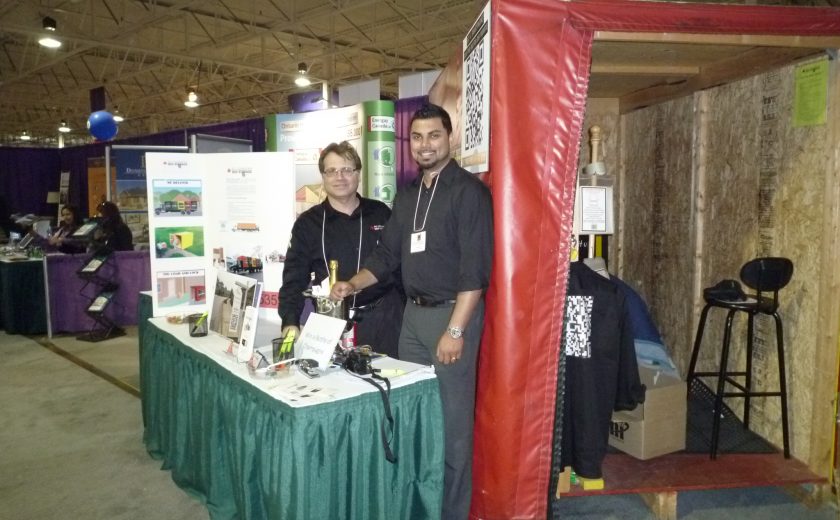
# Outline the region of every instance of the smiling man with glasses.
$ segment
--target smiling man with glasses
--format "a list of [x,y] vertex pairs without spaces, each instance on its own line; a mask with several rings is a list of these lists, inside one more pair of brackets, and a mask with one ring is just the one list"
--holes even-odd
[[[283,272],[283,283],[280,289],[278,312],[282,320],[282,337],[292,330],[299,336],[300,328],[300,317],[304,307],[303,292],[311,283],[320,284],[329,274],[328,264],[332,260],[338,260],[338,279],[347,279],[358,271],[367,256],[375,247],[391,211],[384,203],[358,196],[362,165],[360,157],[352,145],[344,141],[328,145],[321,153],[318,164],[327,198],[322,203],[302,213],[294,224]],[[403,300],[398,291],[395,276],[391,276],[361,293],[347,298],[355,326],[355,341],[357,345],[371,345],[374,350],[396,358],[399,333],[402,321]]]

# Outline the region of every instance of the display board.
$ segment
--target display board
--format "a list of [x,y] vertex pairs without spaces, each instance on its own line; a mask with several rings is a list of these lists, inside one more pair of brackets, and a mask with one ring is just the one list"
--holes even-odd
[[215,287],[218,270],[246,276],[263,284],[255,345],[269,344],[271,338],[279,333],[280,321],[276,311],[278,290],[282,282],[282,268],[294,218],[294,177],[293,156],[289,153],[242,153],[186,154],[148,153],[146,158],[149,211],[153,312],[155,316],[173,313],[206,312]]
[[268,116],[265,121],[267,136],[266,149],[272,151],[287,151],[294,154],[296,183],[296,214],[300,213],[325,199],[318,163],[321,150],[333,142],[348,141],[357,151],[362,160],[362,174],[359,192],[364,196],[377,199],[391,206],[396,192],[396,161],[394,107],[391,101],[373,101],[347,107],[297,114],[283,114]]

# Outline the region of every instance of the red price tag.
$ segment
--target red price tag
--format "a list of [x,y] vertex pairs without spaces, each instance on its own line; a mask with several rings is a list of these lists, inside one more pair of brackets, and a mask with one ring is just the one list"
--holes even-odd
[[264,308],[277,309],[279,302],[279,292],[264,292],[261,294],[260,307]]

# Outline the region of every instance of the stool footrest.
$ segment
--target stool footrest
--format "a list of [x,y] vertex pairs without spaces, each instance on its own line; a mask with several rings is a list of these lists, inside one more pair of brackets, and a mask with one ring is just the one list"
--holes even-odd
[[722,397],[780,397],[781,393],[779,390],[775,392],[749,392],[748,396],[746,392],[724,392]]

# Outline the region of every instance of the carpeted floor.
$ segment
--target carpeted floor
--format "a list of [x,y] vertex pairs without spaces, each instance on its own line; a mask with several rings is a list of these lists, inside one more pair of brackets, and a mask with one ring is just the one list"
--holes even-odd
[[[4,359],[0,367],[0,406],[3,424],[0,434],[0,518],[13,520],[86,519],[128,520],[133,519],[208,519],[207,508],[174,485],[169,472],[161,470],[161,463],[150,458],[143,445],[140,401],[133,395],[28,338],[0,333],[0,346]],[[86,357],[103,360],[112,359],[111,369],[137,358],[137,336],[123,343],[97,343]],[[82,351],[90,347],[77,345]]]
[[[131,327],[126,336],[97,343],[79,342],[72,337],[30,338],[0,333],[0,348],[5,358],[0,367],[0,405],[3,426],[0,430],[0,520],[100,519],[117,520],[183,520],[208,518],[207,508],[175,485],[168,471],[161,470],[159,462],[149,458],[142,441],[143,430],[137,389],[139,382],[136,328]],[[825,520],[838,518],[837,508],[829,502],[811,510],[779,488],[752,488],[679,493],[678,518],[698,520],[724,519],[769,520]],[[638,494],[566,497],[556,502],[558,518],[591,519],[649,519],[654,518]]]

